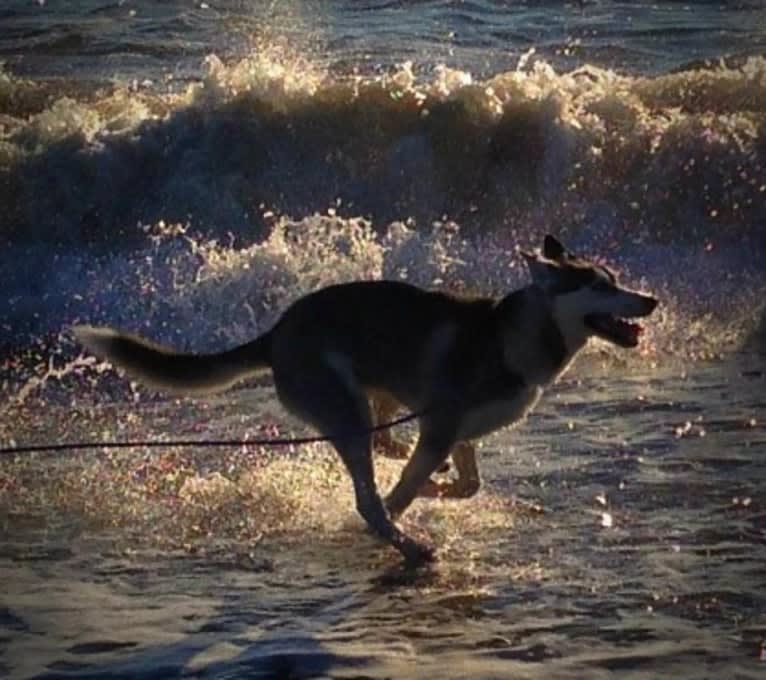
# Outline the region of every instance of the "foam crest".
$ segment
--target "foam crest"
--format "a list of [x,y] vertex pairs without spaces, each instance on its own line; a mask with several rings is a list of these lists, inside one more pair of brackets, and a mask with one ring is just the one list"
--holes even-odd
[[191,221],[195,229],[215,239],[229,233],[251,240],[263,236],[269,226],[260,206],[299,218],[341,201],[356,214],[371,216],[376,224],[412,218],[426,225],[447,215],[472,232],[495,233],[505,226],[536,223],[588,225],[602,209],[612,213],[616,231],[665,239],[716,237],[755,238],[754,225],[763,220],[763,97],[764,59],[752,58],[737,67],[691,70],[653,78],[626,76],[592,65],[561,73],[543,59],[530,60],[519,68],[481,81],[468,72],[437,66],[430,75],[417,74],[410,63],[383,75],[333,77],[307,60],[268,47],[228,65],[211,54],[206,77],[180,94],[135,85],[85,95],[69,92],[57,99],[48,94],[47,104],[27,118],[29,86],[4,75],[9,122],[2,140],[8,165],[7,199],[10,209],[0,230],[17,242],[34,238],[80,246],[95,242],[117,248],[131,245],[131,224]]
[[220,98],[246,96],[272,102],[276,110],[285,112],[292,106],[300,105],[305,98],[315,96],[327,80],[326,74],[308,59],[284,50],[283,46],[261,44],[254,53],[228,66],[217,56],[213,54],[205,58],[207,73],[201,84],[190,89],[189,95],[202,101],[220,103]]

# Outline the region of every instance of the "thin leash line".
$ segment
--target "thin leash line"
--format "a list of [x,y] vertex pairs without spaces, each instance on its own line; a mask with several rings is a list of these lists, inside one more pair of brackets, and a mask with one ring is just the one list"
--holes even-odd
[[[0,455],[21,454],[43,452],[67,452],[95,448],[109,448],[116,449],[139,448],[182,447],[198,447],[203,448],[245,446],[268,446],[273,447],[310,444],[331,441],[341,436],[348,436],[354,432],[348,432],[341,435],[296,437],[282,437],[246,439],[158,440],[138,440],[117,442],[101,441],[85,441],[55,444],[46,444],[8,447],[0,447]],[[370,434],[406,423],[422,416],[424,412],[413,412],[389,422],[377,425],[357,434]]]

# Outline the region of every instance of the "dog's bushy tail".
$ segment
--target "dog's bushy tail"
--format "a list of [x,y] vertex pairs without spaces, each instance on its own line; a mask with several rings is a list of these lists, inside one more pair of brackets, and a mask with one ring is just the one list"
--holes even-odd
[[130,333],[124,333],[110,328],[79,325],[72,329],[74,336],[82,345],[99,358],[106,360],[141,382],[162,391],[191,395],[209,394],[225,390],[244,378],[254,375],[269,365],[270,346],[268,332],[251,342],[221,353],[209,354],[191,354],[179,353]]

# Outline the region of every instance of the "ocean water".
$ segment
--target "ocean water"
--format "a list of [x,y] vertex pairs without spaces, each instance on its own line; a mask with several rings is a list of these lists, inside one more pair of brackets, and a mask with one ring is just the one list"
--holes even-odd
[[[309,432],[282,412],[266,379],[210,400],[175,400],[143,390],[80,352],[66,329],[76,322],[113,323],[187,350],[213,350],[248,339],[269,327],[285,306],[304,293],[340,280],[384,278],[497,295],[527,282],[517,248],[536,247],[545,233],[557,233],[572,249],[613,264],[626,284],[651,290],[662,300],[636,352],[593,344],[521,428],[487,437],[479,459],[485,487],[477,498],[461,502],[419,500],[402,521],[407,530],[438,546],[439,561],[431,571],[403,573],[393,552],[368,537],[354,511],[350,484],[327,446],[217,451],[177,448],[2,457],[0,473],[0,674],[11,678],[314,677],[364,678],[475,677],[761,677],[766,667],[766,366],[766,9],[761,2],[248,2],[4,0],[0,13],[0,445],[97,438],[234,437]],[[380,459],[376,471],[382,487],[392,484],[401,465]]]

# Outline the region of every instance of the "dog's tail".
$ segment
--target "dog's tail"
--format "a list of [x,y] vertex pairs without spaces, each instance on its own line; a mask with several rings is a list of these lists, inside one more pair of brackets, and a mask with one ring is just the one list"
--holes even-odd
[[270,365],[270,342],[268,333],[260,336],[253,341],[230,350],[214,354],[192,354],[178,353],[166,347],[151,342],[132,334],[120,332],[110,328],[79,325],[72,329],[74,335],[79,342],[96,356],[112,363],[143,383],[163,391],[191,395],[209,394],[225,390],[244,378],[254,375]]

